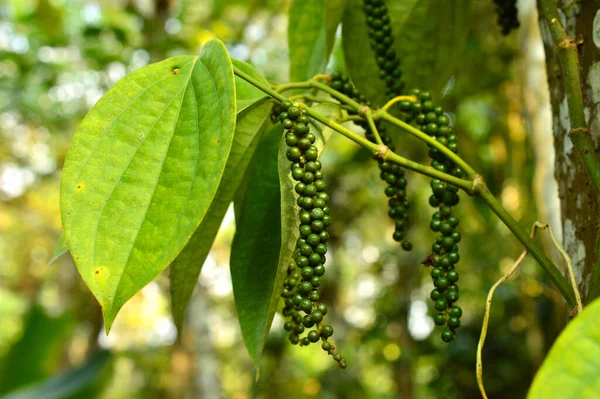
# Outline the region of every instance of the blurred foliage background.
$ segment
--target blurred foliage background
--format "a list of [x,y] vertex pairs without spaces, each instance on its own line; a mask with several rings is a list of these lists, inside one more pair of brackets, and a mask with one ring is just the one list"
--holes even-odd
[[[454,344],[443,344],[428,312],[431,281],[422,263],[435,237],[429,230],[429,180],[409,173],[410,199],[414,205],[410,234],[416,249],[406,254],[391,239],[392,227],[377,167],[368,154],[340,136],[329,141],[323,159],[332,201],[331,258],[323,292],[338,347],[348,359],[348,370],[340,370],[318,347],[300,348],[289,345],[283,333],[281,317],[276,316],[257,385],[252,364],[244,348],[236,317],[228,266],[229,248],[235,227],[230,211],[203,270],[190,309],[188,321],[179,341],[169,314],[168,270],[124,306],[109,336],[104,336],[99,306],[82,282],[69,255],[48,265],[61,231],[58,204],[60,172],[68,147],[80,120],[109,87],[132,70],[173,55],[197,53],[204,42],[214,37],[224,40],[232,56],[251,62],[268,78],[283,83],[288,75],[286,40],[288,0],[211,1],[127,0],[6,0],[0,3],[0,322],[0,398],[44,397],[119,398],[479,398],[475,377],[475,354],[487,291],[522,251],[519,244],[482,203],[461,194],[461,305],[464,311],[463,325]],[[532,186],[536,167],[527,113],[523,111],[523,58],[519,49],[526,31],[502,38],[496,28],[492,1],[475,0],[468,42],[458,70],[441,102],[448,108],[460,134],[462,154],[484,177],[510,213],[526,227],[539,218]],[[490,397],[523,397],[547,350],[563,326],[564,307],[530,258],[526,260],[517,275],[497,291],[484,356],[485,383]],[[413,141],[401,142],[402,153],[423,162],[427,152]]]

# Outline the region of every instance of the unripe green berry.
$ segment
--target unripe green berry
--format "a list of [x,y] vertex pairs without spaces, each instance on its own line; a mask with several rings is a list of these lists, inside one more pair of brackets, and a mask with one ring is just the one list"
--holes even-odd
[[316,288],[320,286],[321,284],[321,280],[319,276],[314,276],[311,280],[311,282],[312,286]]
[[[309,226],[310,233],[306,236],[306,241],[310,246],[314,247],[318,245],[321,241],[319,235],[312,233],[312,229],[311,231]],[[301,230],[301,234],[302,236],[302,232]]]
[[431,291],[430,297],[433,301],[437,301],[439,299],[443,298],[443,296],[441,292],[437,289],[435,289]]
[[441,334],[441,337],[444,342],[450,342],[454,340],[455,339],[455,335],[454,334],[451,330],[447,329],[444,329]]
[[454,270],[450,270],[449,272],[448,270],[447,276],[448,280],[453,283],[457,282],[459,278],[459,273]]
[[334,332],[332,326],[328,325],[323,325],[321,328],[321,335],[326,338],[332,336]]
[[442,277],[438,277],[434,282],[434,285],[438,288],[442,290],[446,289],[448,287],[449,283],[449,281],[447,277],[441,276]]
[[448,306],[447,300],[443,298],[439,298],[441,299],[436,300],[435,305],[435,309],[441,312],[442,311],[446,310]]
[[449,328],[455,329],[459,327],[460,327],[461,323],[459,318],[455,317],[450,317],[447,324]]
[[313,277],[314,273],[313,268],[312,268],[309,266],[302,268],[301,273],[302,276],[305,281],[308,281]]
[[450,311],[450,316],[453,317],[460,318],[462,315],[462,309],[458,306],[453,306]]
[[315,323],[320,323],[323,319],[323,313],[317,310],[316,310],[311,313],[311,317]]
[[437,313],[434,317],[434,323],[439,326],[446,324],[446,317],[444,313]]
[[315,302],[319,300],[320,298],[320,294],[318,290],[313,290],[309,295],[309,299],[313,302]]
[[316,330],[312,330],[308,332],[307,337],[309,340],[309,341],[314,343],[319,341],[320,337],[319,332],[315,331]]
[[432,278],[432,279],[436,279],[441,276],[443,275],[443,271],[441,268],[437,268],[437,267],[431,270],[430,274]]
[[291,333],[288,338],[290,342],[291,343],[295,345],[299,343],[300,340],[298,335],[294,333]]
[[314,326],[314,322],[308,314],[303,317],[302,323],[305,328],[310,328]]

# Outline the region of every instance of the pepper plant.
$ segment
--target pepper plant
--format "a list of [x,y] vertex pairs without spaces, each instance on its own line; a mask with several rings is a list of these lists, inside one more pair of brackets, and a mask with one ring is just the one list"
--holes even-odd
[[[381,170],[382,196],[388,199],[388,214],[395,228],[393,238],[405,252],[414,249],[409,237],[411,205],[405,196],[410,187],[404,171],[409,170],[431,179],[431,230],[438,234],[423,264],[428,268],[435,287],[431,293],[434,318],[444,342],[454,341],[460,323],[459,288],[460,259],[469,257],[459,253],[459,220],[452,210],[462,199],[479,198],[496,214],[539,264],[572,310],[582,302],[572,274],[567,278],[489,191],[484,178],[459,154],[459,135],[445,110],[438,105],[440,90],[454,71],[448,55],[459,50],[466,36],[470,2],[351,0],[292,1],[289,26],[290,82],[279,84],[265,80],[250,64],[230,57],[224,44],[215,39],[205,44],[199,55],[181,55],[141,68],[122,79],[101,98],[80,125],[66,159],[61,184],[62,248],[70,250],[81,276],[101,305],[107,334],[123,304],[169,266],[172,314],[178,328],[184,323],[186,309],[202,266],[230,203],[235,205],[236,231],[231,250],[231,274],[239,320],[246,347],[258,370],[262,350],[276,312],[282,312],[291,344],[307,345],[318,343],[344,369],[348,364],[331,340],[335,329],[326,322],[328,307],[321,299],[321,278],[326,272],[328,227],[332,222],[324,168],[319,159],[331,134],[339,134],[370,152]],[[435,49],[428,51],[426,35],[402,41],[394,26],[422,25],[431,7],[442,7],[451,23],[432,24],[432,30],[446,29]],[[588,151],[590,144],[586,121],[573,114],[572,140],[596,186],[599,180],[599,160]],[[567,38],[552,0],[543,0],[539,5],[558,45]],[[402,140],[411,135],[429,149],[429,166],[403,156]],[[333,71],[327,67],[340,23],[346,71]],[[565,79],[570,112],[578,112],[582,86],[572,73]],[[508,2],[498,18],[505,33],[516,27],[514,2]],[[564,75],[577,70],[577,53],[568,45],[560,59]],[[587,301],[598,295],[598,285],[591,286]]]

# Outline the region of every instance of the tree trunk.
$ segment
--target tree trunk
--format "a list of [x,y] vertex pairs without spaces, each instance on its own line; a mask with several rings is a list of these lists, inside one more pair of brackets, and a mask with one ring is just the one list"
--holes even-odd
[[[551,38],[549,29],[545,21],[541,20],[540,24],[546,55],[546,62],[553,115],[553,132],[556,155],[555,166],[555,174],[558,184],[561,213],[563,244],[573,263],[576,278],[584,299],[589,289],[592,266],[596,256],[596,239],[600,217],[599,201],[581,160],[568,135],[570,128],[569,113],[565,96],[561,72],[557,59],[556,48]],[[585,114],[598,155],[597,145],[600,134],[600,53],[600,14],[595,17],[600,8],[600,0],[560,0],[558,4],[563,25],[568,35],[577,41],[580,66],[579,70],[581,79]]]

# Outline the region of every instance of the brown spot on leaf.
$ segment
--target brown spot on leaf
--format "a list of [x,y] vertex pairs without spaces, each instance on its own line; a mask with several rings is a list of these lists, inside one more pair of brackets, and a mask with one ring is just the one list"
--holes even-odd
[[180,68],[178,67],[171,67],[169,71],[172,75],[176,75],[180,72]]

